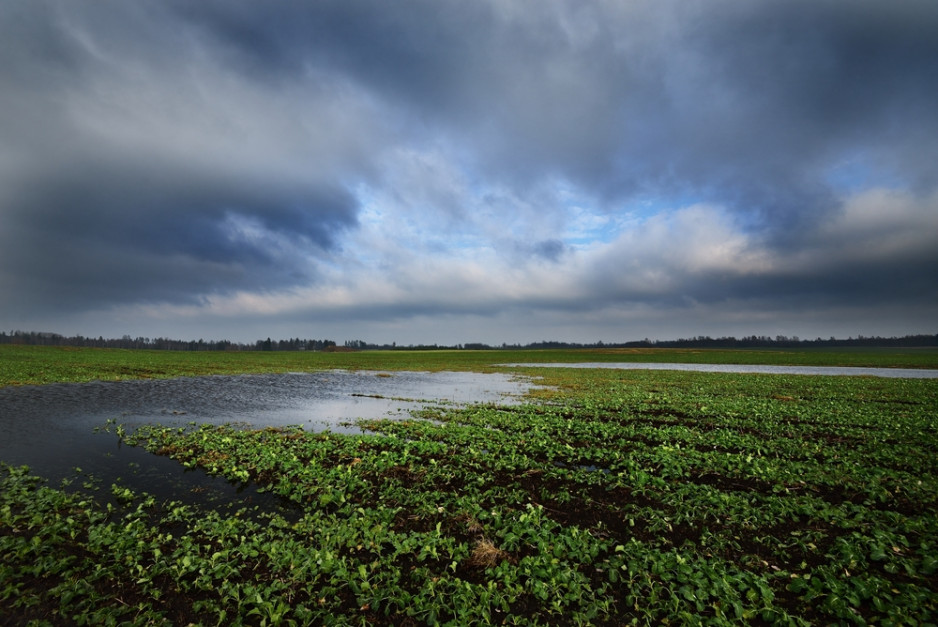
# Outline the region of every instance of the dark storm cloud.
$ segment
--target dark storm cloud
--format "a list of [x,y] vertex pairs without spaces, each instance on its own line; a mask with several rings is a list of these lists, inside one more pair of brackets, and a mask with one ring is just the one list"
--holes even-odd
[[[167,20],[156,5],[104,6],[38,3],[13,4],[2,22],[4,67],[0,72],[7,112],[0,124],[7,145],[0,152],[0,214],[3,218],[0,253],[6,288],[19,294],[7,307],[22,310],[53,305],[68,311],[134,302],[194,302],[208,294],[247,289],[272,289],[313,280],[307,258],[333,251],[338,233],[354,226],[357,202],[341,184],[264,170],[265,160],[284,161],[276,155],[250,154],[251,145],[237,137],[214,137],[210,130],[189,148],[185,146],[205,109],[205,103],[173,100],[173,90],[187,90],[185,71],[178,74],[165,68],[183,41],[177,23]],[[234,121],[250,128],[265,125],[263,117],[277,115],[276,109],[251,120],[239,111]],[[139,27],[134,37],[106,29],[123,25]]]
[[[244,182],[199,177],[166,165],[113,164],[85,164],[68,176],[48,177],[39,185],[12,192],[16,210],[7,215],[26,238],[5,241],[0,257],[5,268],[14,268],[24,284],[41,290],[36,296],[66,307],[87,307],[106,302],[137,301],[190,301],[202,294],[255,288],[272,289],[314,279],[297,260],[283,256],[284,248],[295,246],[307,252],[327,251],[334,246],[334,232],[354,225],[355,202],[343,189],[268,187]],[[162,176],[174,179],[171,187],[150,179],[152,168],[162,167]],[[63,277],[59,286],[54,277]]]
[[[581,48],[572,46],[557,16],[515,8],[506,17],[497,3],[421,2],[393,5],[365,2],[324,2],[311,9],[288,3],[272,3],[262,16],[251,10],[233,10],[229,2],[179,4],[179,11],[224,50],[234,64],[250,75],[282,78],[299,76],[312,69],[340,73],[366,86],[394,108],[403,108],[413,117],[408,132],[451,136],[470,145],[471,158],[490,176],[535,178],[552,169],[571,176],[579,172],[594,179],[606,172],[587,173],[591,167],[608,168],[616,138],[607,132],[620,124],[617,101],[623,94],[619,83],[631,70],[608,52],[609,41],[602,40]],[[602,21],[601,14],[590,18]]]
[[726,204],[784,229],[813,224],[812,215],[835,209],[837,199],[826,178],[845,161],[859,159],[888,175],[929,187],[934,185],[934,144],[923,139],[938,131],[932,106],[938,96],[938,4],[920,1],[897,4],[868,1],[747,3],[726,0],[700,5],[664,3],[552,3],[538,11],[499,11],[498,3],[415,2],[391,5],[357,2],[327,2],[310,9],[277,2],[260,15],[248,5],[216,2],[179,5],[181,15],[208,33],[244,67],[257,74],[302,74],[311,66],[348,75],[446,132],[474,145],[473,153],[488,177],[522,181],[555,172],[615,200],[645,194],[697,195],[699,199]]
[[180,17],[212,42],[232,65],[256,77],[291,79],[312,69],[337,72],[350,76],[373,89],[407,100],[427,111],[455,106],[459,96],[469,95],[476,85],[471,70],[478,52],[486,45],[492,26],[491,10],[483,3],[462,3],[418,1],[396,6],[354,0],[350,2],[330,1],[307,5],[279,1],[270,3],[259,13],[251,3],[206,2],[202,3],[175,2],[174,6]]
[[[711,199],[740,207],[769,211],[768,220],[782,222],[832,208],[835,193],[825,180],[844,161],[859,160],[890,182],[898,179],[929,187],[934,185],[934,168],[924,164],[935,156],[934,147],[921,139],[938,131],[938,117],[930,111],[938,90],[938,41],[933,35],[938,22],[938,4],[916,2],[886,5],[882,3],[796,2],[738,5],[731,12],[718,11],[709,25],[688,32],[688,47],[703,59],[701,76],[689,83],[699,88],[697,103],[680,111],[694,155],[687,176],[701,186],[710,179],[717,190]],[[710,147],[712,159],[703,159]]]

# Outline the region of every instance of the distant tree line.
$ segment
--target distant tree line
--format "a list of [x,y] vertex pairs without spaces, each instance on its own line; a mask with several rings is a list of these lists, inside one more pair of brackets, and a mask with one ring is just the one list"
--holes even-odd
[[938,334],[932,335],[912,335],[900,337],[859,336],[845,339],[829,338],[801,339],[797,336],[750,336],[741,338],[700,336],[671,340],[657,340],[647,339],[617,343],[598,341],[594,343],[577,343],[558,341],[542,341],[524,344],[511,344],[491,345],[483,343],[469,343],[450,345],[423,345],[373,344],[359,340],[345,341],[345,348],[357,350],[462,350],[535,349],[620,348],[786,348],[811,347],[938,347]]
[[0,344],[8,344],[105,348],[168,350],[197,351],[251,351],[258,350],[297,351],[301,350],[322,351],[334,349],[337,342],[325,339],[303,339],[297,338],[275,341],[269,338],[249,344],[232,342],[228,340],[208,341],[202,339],[190,341],[163,338],[133,337],[126,335],[118,339],[99,337],[69,336],[47,332],[0,331]]
[[405,350],[473,350],[528,349],[627,348],[778,348],[841,347],[938,347],[938,335],[911,335],[899,337],[860,336],[843,339],[831,338],[801,339],[796,336],[749,336],[741,338],[700,336],[671,340],[655,340],[647,339],[617,343],[576,343],[557,341],[542,341],[525,344],[511,344],[491,345],[483,343],[470,343],[450,345],[430,344],[406,345],[369,343],[362,340],[347,340],[341,347],[331,340],[305,339],[297,338],[273,341],[269,338],[249,344],[232,342],[227,340],[213,341],[198,340],[190,341],[161,338],[132,337],[125,335],[119,339],[91,338],[78,335],[69,337],[47,332],[0,331],[0,344],[9,344],[109,348],[204,351],[304,351]]

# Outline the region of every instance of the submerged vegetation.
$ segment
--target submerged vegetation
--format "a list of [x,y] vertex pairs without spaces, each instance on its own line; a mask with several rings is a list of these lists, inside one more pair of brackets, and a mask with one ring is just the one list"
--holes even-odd
[[[433,408],[406,419],[361,421],[361,435],[203,425],[178,428],[153,425],[117,433],[125,442],[241,483],[259,484],[291,504],[286,514],[245,509],[232,516],[199,506],[159,501],[121,486],[49,486],[23,468],[0,467],[0,624],[339,624],[343,625],[763,623],[789,625],[844,623],[920,624],[938,622],[938,380],[523,368],[543,384],[525,404]],[[303,356],[306,367],[445,368],[446,355],[354,354]],[[480,368],[503,354],[460,352],[449,367]],[[622,359],[623,353],[565,353],[563,361]],[[817,355],[818,365],[842,364],[856,356]],[[296,369],[299,364],[273,361],[257,362],[258,367]],[[917,357],[880,357],[890,364],[907,365]],[[534,361],[530,353],[507,355],[507,361]]]

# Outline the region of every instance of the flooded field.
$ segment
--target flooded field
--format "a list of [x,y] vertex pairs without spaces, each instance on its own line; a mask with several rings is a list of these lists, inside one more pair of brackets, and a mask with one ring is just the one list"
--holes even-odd
[[[507,370],[498,375],[454,372],[462,355],[454,353],[303,355],[303,359],[347,359],[346,367],[306,374],[254,375],[0,388],[0,460],[33,466],[34,474],[0,463],[0,624],[229,624],[683,624],[695,618],[716,624],[934,624],[938,618],[938,424],[938,379],[793,374],[740,374],[594,367]],[[884,357],[811,355],[812,366],[932,365],[931,358]],[[478,353],[469,355],[481,370],[499,362],[576,361],[580,353]],[[89,375],[105,357],[113,360],[112,376],[149,369],[143,354],[82,353]],[[6,369],[19,380],[43,376],[44,362],[27,361]],[[530,382],[511,378],[523,372],[545,387],[517,402]],[[74,477],[69,490],[42,482],[42,477]]]
[[52,482],[91,476],[105,486],[115,481],[136,490],[145,490],[159,497],[202,502],[266,502],[271,497],[211,476],[200,470],[184,471],[178,462],[153,455],[140,448],[123,445],[118,433],[129,433],[141,425],[237,424],[259,428],[299,425],[308,431],[363,432],[352,423],[359,418],[376,419],[407,415],[407,411],[431,405],[459,405],[472,402],[510,404],[531,386],[516,376],[462,372],[390,372],[337,370],[324,372],[269,375],[216,376],[153,380],[54,384],[39,386],[0,387],[0,460],[13,465],[24,465]]
[[554,367],[565,368],[651,370],[664,370],[748,374],[780,374],[826,376],[867,376],[889,378],[933,379],[938,377],[938,370],[931,369],[851,367],[809,366],[730,364],[636,362],[590,362],[588,363],[527,363],[505,364],[514,367]]

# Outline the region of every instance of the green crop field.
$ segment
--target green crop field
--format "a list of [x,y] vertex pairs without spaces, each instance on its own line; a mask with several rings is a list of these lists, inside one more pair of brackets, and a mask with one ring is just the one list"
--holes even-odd
[[[542,384],[523,404],[433,408],[402,419],[362,421],[366,435],[306,432],[298,428],[256,430],[200,425],[177,429],[156,425],[114,433],[126,443],[277,494],[292,506],[292,515],[247,509],[230,516],[114,486],[50,486],[24,468],[0,465],[0,624],[408,625],[851,624],[938,624],[938,380],[541,368],[517,368]],[[385,353],[170,353],[1,347],[2,383],[334,368],[487,370],[492,363],[609,360],[934,367],[935,352],[685,351],[572,351]]]
[[493,364],[532,362],[673,362],[699,363],[928,368],[938,368],[938,349],[819,349],[759,350],[658,349],[511,350],[485,351],[407,351],[327,353],[309,352],[235,352],[134,350],[0,345],[0,385],[41,384],[55,382],[76,382],[221,374],[268,373],[344,368],[367,369],[460,370],[485,370]]

